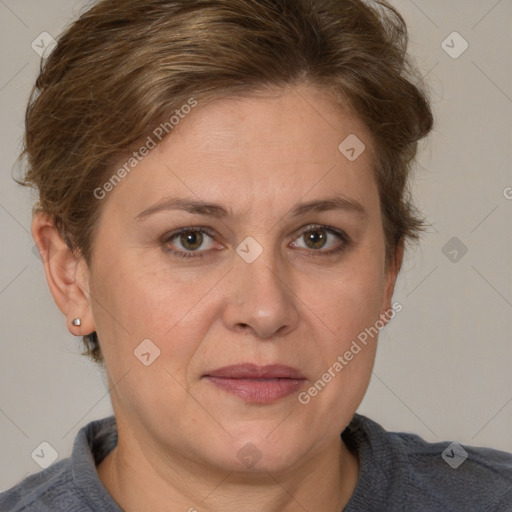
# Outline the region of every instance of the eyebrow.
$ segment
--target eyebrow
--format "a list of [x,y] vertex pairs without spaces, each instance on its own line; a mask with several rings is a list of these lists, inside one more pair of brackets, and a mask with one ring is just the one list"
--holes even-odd
[[[235,217],[231,211],[219,204],[177,197],[167,197],[139,213],[135,218],[140,221],[156,213],[164,211],[181,210],[189,213],[213,217],[219,219]],[[368,219],[368,213],[361,203],[353,199],[350,199],[341,195],[337,195],[323,199],[300,203],[294,206],[287,214],[293,217],[298,217],[311,212],[319,212],[333,210],[341,210],[363,219]]]

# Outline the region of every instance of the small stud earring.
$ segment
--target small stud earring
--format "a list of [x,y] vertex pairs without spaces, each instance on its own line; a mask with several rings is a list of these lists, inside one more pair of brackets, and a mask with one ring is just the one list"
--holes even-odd
[[72,322],[73,326],[80,326],[81,324],[81,319],[79,318],[74,318]]

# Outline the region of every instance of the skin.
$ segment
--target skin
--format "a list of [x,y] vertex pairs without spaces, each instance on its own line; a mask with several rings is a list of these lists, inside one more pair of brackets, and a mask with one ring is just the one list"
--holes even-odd
[[[375,338],[306,405],[300,404],[295,393],[268,404],[253,404],[212,385],[203,375],[214,369],[235,363],[284,364],[299,369],[306,379],[302,391],[306,390],[347,350],[356,336],[389,310],[402,255],[401,245],[387,268],[385,264],[385,244],[378,191],[372,168],[372,140],[364,124],[318,89],[305,85],[271,94],[217,100],[198,107],[102,201],[90,268],[69,250],[47,216],[38,213],[33,219],[33,234],[43,257],[49,286],[74,335],[81,336],[96,330],[101,341],[119,433],[119,444],[97,469],[101,480],[123,510],[272,511],[340,511],[349,500],[357,483],[358,460],[339,439],[366,392],[375,356]],[[232,214],[222,218],[179,210],[163,210],[137,218],[139,214],[170,196],[218,204]],[[300,203],[330,199],[336,194],[361,204],[364,214],[342,209],[310,211],[292,217],[290,211]],[[164,238],[178,229],[207,227],[211,233],[189,258],[181,256],[190,246],[180,244],[180,237]],[[366,150],[352,163],[339,152],[337,145],[352,133],[366,144]],[[235,250],[250,235],[264,250],[254,263],[246,263]],[[133,354],[143,339],[151,339],[161,355],[146,367]],[[248,443],[252,443],[262,458],[249,468],[236,454]],[[308,246],[307,229],[326,238],[325,245]],[[346,232],[350,241],[346,243],[317,224]],[[81,327],[70,324],[75,317],[81,317]],[[330,255],[326,251],[340,247],[344,250]]]

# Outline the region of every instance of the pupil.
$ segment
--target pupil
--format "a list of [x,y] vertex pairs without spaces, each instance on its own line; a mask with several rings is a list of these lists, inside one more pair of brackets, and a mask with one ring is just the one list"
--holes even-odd
[[181,234],[181,242],[184,247],[191,250],[195,250],[201,246],[203,239],[202,233],[196,232],[189,232]]
[[324,246],[326,241],[326,237],[325,232],[318,230],[310,232],[306,235],[306,245],[312,248],[320,248]]

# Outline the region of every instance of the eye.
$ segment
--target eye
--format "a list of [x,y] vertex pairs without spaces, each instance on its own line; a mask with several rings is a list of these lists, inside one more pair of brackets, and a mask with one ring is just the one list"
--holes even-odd
[[291,243],[292,247],[304,249],[309,249],[324,254],[329,254],[338,252],[342,250],[348,245],[349,241],[347,235],[341,231],[325,226],[310,226],[305,230],[304,230],[298,238]]
[[[205,256],[209,250],[215,249],[215,234],[206,228],[200,227],[190,227],[175,231],[167,235],[163,238],[162,243],[165,251],[179,257],[185,258]],[[320,225],[312,225],[303,230],[299,237],[290,244],[291,247],[308,250],[319,255],[327,255],[339,252],[346,248],[350,243],[350,239],[344,232],[331,227]]]
[[[196,255],[191,253],[200,253],[213,248],[213,235],[203,228],[187,228],[171,233],[165,237],[163,242],[167,250],[179,256],[186,257],[196,256]],[[201,254],[197,254],[197,256],[203,256]]]

